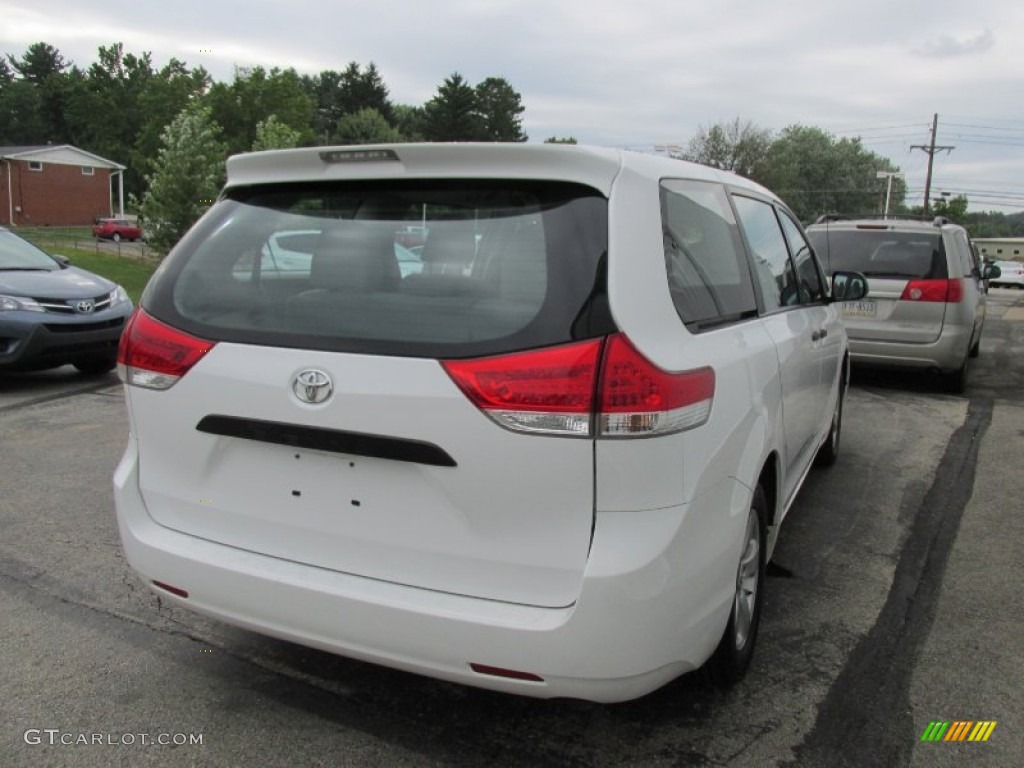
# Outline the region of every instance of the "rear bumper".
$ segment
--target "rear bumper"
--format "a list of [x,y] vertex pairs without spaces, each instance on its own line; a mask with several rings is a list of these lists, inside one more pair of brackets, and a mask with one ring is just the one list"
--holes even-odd
[[[542,698],[569,697],[605,702],[634,699],[701,665],[712,654],[727,622],[739,552],[714,552],[695,532],[693,505],[651,511],[599,513],[591,554],[577,603],[565,608],[541,608],[453,595],[345,574],[239,550],[164,528],[150,518],[138,489],[138,456],[132,439],[114,477],[118,523],[127,560],[148,584],[158,580],[189,592],[185,599],[156,588],[162,599],[247,629],[364,661],[473,686]],[[722,504],[743,507],[750,492],[730,483],[706,495],[700,504],[722,516]],[[472,663],[536,674],[542,682],[479,674],[469,667]]]
[[967,327],[946,325],[938,339],[930,343],[908,343],[858,339],[851,336],[849,340],[849,348],[852,362],[856,364],[883,367],[935,369],[945,372],[951,372],[960,368],[967,356],[970,339],[971,329]]

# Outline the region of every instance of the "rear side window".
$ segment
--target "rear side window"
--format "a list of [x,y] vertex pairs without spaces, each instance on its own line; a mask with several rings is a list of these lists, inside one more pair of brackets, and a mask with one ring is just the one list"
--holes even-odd
[[936,279],[948,277],[945,249],[941,233],[859,229],[855,230],[822,229],[811,230],[808,235],[815,250],[822,258],[828,272],[839,270],[856,271],[870,277],[900,279]]
[[669,287],[678,314],[692,332],[756,315],[756,300],[748,267],[726,192],[720,185],[706,182],[667,180],[662,182],[661,195],[663,236]]
[[154,315],[201,337],[241,343],[408,356],[453,357],[485,355],[553,344],[610,331],[603,275],[607,238],[607,200],[589,187],[553,182],[449,181],[367,181],[277,185],[232,190],[179,245],[142,301]]

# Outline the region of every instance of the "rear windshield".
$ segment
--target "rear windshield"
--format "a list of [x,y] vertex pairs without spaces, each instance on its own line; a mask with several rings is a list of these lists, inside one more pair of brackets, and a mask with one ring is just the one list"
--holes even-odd
[[902,279],[935,279],[948,277],[945,250],[941,233],[894,232],[887,230],[850,230],[817,229],[808,231],[808,237],[828,273],[838,270],[857,271],[868,277]]
[[610,323],[604,286],[604,255],[607,249],[607,200],[590,188],[562,182],[461,181],[378,181],[276,185],[230,190],[177,247],[143,297],[143,304],[154,316],[207,339],[277,346],[411,356],[446,357],[475,356],[555,344],[610,332]]

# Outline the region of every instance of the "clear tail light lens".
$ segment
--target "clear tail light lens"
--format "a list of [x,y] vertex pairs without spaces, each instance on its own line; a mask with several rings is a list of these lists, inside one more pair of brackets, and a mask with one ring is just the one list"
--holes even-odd
[[139,307],[131,316],[121,336],[118,352],[118,374],[122,381],[130,385],[159,390],[167,389],[175,383],[186,373],[214,346],[213,342],[198,338],[172,328],[151,317]]

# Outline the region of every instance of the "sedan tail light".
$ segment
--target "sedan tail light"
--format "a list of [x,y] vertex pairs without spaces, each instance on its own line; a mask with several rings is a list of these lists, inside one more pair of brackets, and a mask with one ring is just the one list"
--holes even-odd
[[631,437],[664,434],[700,426],[709,418],[716,380],[711,367],[681,372],[665,372],[646,359],[623,334],[536,351],[473,360],[445,361],[442,365],[468,398],[501,426],[520,432],[583,437]]
[[118,374],[122,381],[130,385],[161,390],[169,388],[186,373],[214,346],[212,342],[195,337],[165,325],[138,308],[130,318],[122,334],[118,351]]

